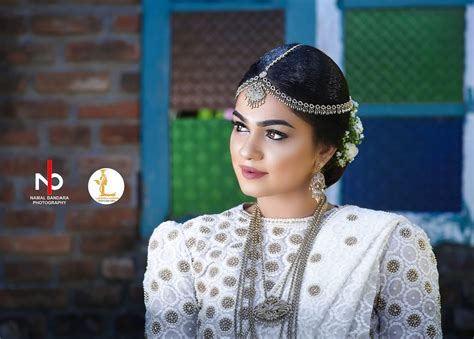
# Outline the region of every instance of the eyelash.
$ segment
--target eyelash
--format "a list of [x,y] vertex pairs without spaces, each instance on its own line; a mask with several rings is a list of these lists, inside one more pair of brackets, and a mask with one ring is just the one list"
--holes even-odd
[[[271,138],[270,139],[277,141],[282,140],[288,137],[287,136],[287,135],[283,133],[273,129],[269,129],[268,132],[273,133],[280,136],[282,138],[277,139]],[[231,121],[232,125],[236,127],[236,131],[239,132],[237,129],[239,127],[244,127],[246,126],[237,121]]]

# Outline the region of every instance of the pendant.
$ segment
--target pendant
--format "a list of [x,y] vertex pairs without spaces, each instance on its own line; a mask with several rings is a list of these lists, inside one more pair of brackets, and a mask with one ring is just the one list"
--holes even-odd
[[266,92],[261,80],[259,80],[253,84],[248,88],[245,96],[247,100],[247,103],[252,109],[260,106],[265,102]]
[[254,316],[256,320],[266,323],[271,323],[278,322],[282,320],[290,313],[292,308],[291,304],[274,296],[270,296],[261,303],[255,306],[254,311]]

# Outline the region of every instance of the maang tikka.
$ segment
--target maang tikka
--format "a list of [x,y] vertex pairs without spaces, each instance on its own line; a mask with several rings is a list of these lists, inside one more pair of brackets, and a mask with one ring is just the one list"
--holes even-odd
[[245,90],[245,98],[249,107],[256,108],[264,104],[267,94],[271,94],[283,103],[292,109],[313,114],[321,114],[325,115],[330,114],[338,114],[347,112],[353,110],[353,102],[350,96],[348,101],[341,104],[333,104],[323,105],[308,103],[293,98],[281,91],[273,85],[267,76],[270,68],[276,63],[285,57],[296,48],[302,46],[301,44],[297,44],[286,51],[279,56],[264,68],[266,69],[259,74],[247,80],[239,86],[236,92],[235,98],[237,98],[239,94]]

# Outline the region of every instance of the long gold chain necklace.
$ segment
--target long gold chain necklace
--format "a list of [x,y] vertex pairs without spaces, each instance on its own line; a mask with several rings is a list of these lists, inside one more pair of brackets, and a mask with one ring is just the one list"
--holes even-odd
[[[279,295],[267,295],[265,275],[262,226],[260,210],[257,203],[252,214],[248,235],[245,244],[237,291],[236,306],[234,314],[234,333],[237,338],[256,338],[256,322],[269,326],[281,325],[279,338],[283,338],[284,324],[288,321],[287,338],[295,338],[296,334],[300,293],[305,267],[315,239],[321,228],[321,220],[327,200],[325,196],[318,205],[302,242],[293,261],[283,281],[278,287],[281,288]],[[262,274],[264,285],[264,301],[254,306],[256,291],[256,278],[257,274],[256,263],[260,257],[262,261]],[[282,297],[290,273],[292,273],[288,299],[284,301]],[[247,319],[249,327],[244,331],[244,323]],[[250,286],[245,288],[246,280],[250,280]],[[248,299],[247,306],[244,306],[244,299]]]

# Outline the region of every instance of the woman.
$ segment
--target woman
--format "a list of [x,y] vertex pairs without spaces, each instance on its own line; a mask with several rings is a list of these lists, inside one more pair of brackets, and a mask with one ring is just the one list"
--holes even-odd
[[340,69],[328,56],[312,46],[292,44],[282,46],[268,52],[249,68],[237,89],[230,148],[233,167],[243,194],[257,198],[256,204],[244,203],[217,214],[199,216],[182,224],[171,221],[164,222],[155,229],[149,241],[147,269],[144,278],[146,337],[160,337],[317,338],[438,338],[442,336],[438,279],[436,260],[426,233],[401,215],[346,205],[339,206],[328,203],[324,191],[341,177],[347,165],[357,154],[357,146],[363,138],[363,128],[356,114],[357,104],[351,99],[346,81]]

